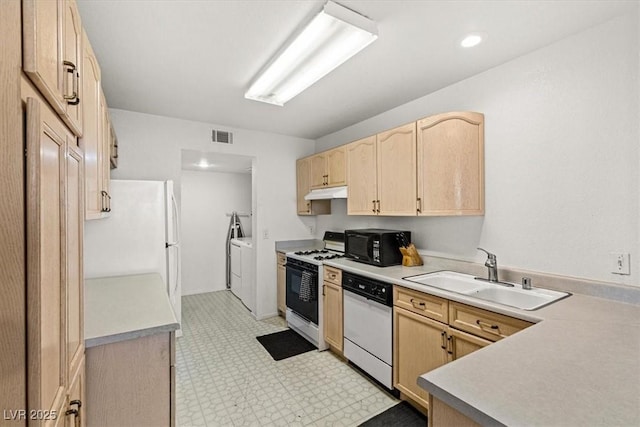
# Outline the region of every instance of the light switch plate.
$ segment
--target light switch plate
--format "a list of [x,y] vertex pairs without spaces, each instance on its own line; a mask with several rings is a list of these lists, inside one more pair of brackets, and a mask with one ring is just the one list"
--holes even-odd
[[612,252],[610,254],[610,258],[611,272],[614,274],[626,275],[630,275],[630,253],[622,253]]

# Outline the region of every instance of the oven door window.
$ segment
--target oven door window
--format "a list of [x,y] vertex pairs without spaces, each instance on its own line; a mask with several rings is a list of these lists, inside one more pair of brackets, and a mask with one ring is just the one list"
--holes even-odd
[[303,270],[293,267],[287,266],[286,271],[286,306],[302,317],[317,325],[318,323],[318,299],[317,290],[318,286],[317,281],[318,273],[313,271]]

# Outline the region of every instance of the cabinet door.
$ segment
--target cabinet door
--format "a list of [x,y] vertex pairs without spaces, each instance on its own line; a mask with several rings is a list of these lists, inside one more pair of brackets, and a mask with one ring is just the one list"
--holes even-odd
[[484,215],[484,117],[481,113],[466,112],[458,113],[454,112],[429,117],[418,121],[418,168],[418,196],[420,200],[420,215]]
[[63,0],[63,16],[64,20],[63,29],[63,71],[62,75],[63,83],[62,87],[66,113],[66,121],[77,136],[82,136],[82,123],[83,119],[81,99],[82,97],[82,86],[80,81],[80,77],[82,72],[82,27],[80,17],[75,0]]
[[55,110],[60,114],[65,112],[62,90],[63,75],[62,62],[62,44],[58,33],[63,24],[63,3],[57,0],[53,1],[23,0],[22,5],[23,27],[23,69],[30,79]]
[[420,375],[437,368],[447,363],[446,340],[446,325],[411,312],[398,307],[394,307],[394,326],[395,330],[394,337],[394,386],[399,390],[424,407],[428,409],[428,393],[417,385],[417,379]]
[[492,343],[491,341],[466,333],[449,327],[447,332],[448,346],[447,344],[450,360],[455,360],[482,348]]
[[[63,413],[67,396],[67,349],[65,325],[66,309],[65,288],[67,280],[65,269],[66,264],[65,211],[65,146],[75,144],[75,138],[54,112],[38,99],[27,98],[27,153],[27,263],[30,267],[27,272],[27,322],[28,408]],[[61,425],[63,416],[55,420],[43,421],[43,425]]]
[[323,293],[324,297],[323,308],[324,338],[326,342],[339,351],[343,352],[343,300],[342,287],[329,282],[325,281],[323,287]]
[[86,407],[82,405],[86,402],[85,397],[85,370],[84,355],[77,370],[72,378],[70,383],[66,409],[65,412],[65,427],[84,427],[86,424],[84,414]]
[[286,312],[286,267],[282,265],[277,265],[277,308],[280,313],[284,316]]
[[103,197],[103,211],[107,212],[107,213],[111,211],[110,178],[110,156],[111,126],[108,106],[103,92],[101,90],[100,104],[99,108],[101,117],[100,126],[99,150],[101,151],[101,157],[99,165],[101,172],[101,193]]
[[347,180],[349,187],[348,192],[347,207],[348,215],[376,215],[377,185],[376,148],[376,137],[372,136],[351,143],[346,146],[347,164]]
[[313,156],[309,158],[310,166],[310,188],[314,189],[326,187],[327,183],[326,176],[327,178],[327,158],[325,153],[321,153]]
[[85,219],[89,220],[101,218],[103,206],[102,187],[102,176],[103,170],[99,166],[103,160],[103,154],[100,148],[100,127],[101,117],[100,108],[101,90],[100,86],[101,72],[94,53],[85,32],[83,32],[83,63],[82,86],[84,119],[83,124],[83,136],[80,140],[80,145],[84,153],[85,176]]
[[310,190],[310,158],[304,158],[302,159],[298,159],[296,163],[297,200],[297,211],[298,215],[311,215],[311,202],[304,199],[304,197]]
[[377,135],[378,193],[378,214],[400,216],[416,215],[417,202],[416,197],[416,130],[415,123],[411,123],[382,133]]
[[82,202],[84,189],[83,184],[83,163],[82,154],[75,145],[69,145],[67,149],[66,164],[66,259],[66,322],[67,361],[69,368],[69,385],[72,381],[72,376],[76,374],[84,360],[83,299],[83,239],[84,207]]
[[342,146],[331,150],[326,154],[327,162],[327,186],[331,187],[347,185],[346,180],[346,151],[344,146]]

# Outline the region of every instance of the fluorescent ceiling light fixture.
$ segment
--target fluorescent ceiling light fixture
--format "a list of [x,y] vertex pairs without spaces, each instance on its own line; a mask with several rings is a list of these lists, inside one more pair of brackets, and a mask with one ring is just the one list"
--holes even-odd
[[464,38],[460,43],[461,46],[466,48],[473,47],[479,44],[483,41],[484,37],[483,34],[479,33],[471,33],[464,37]]
[[377,39],[377,28],[375,22],[353,11],[329,0],[324,7],[300,33],[281,49],[271,62],[263,69],[245,94],[245,98],[281,106],[343,63]]

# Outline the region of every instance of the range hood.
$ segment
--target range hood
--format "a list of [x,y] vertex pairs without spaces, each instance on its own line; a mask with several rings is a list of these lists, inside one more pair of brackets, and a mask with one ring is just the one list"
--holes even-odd
[[330,199],[347,198],[348,191],[347,190],[347,186],[341,186],[339,187],[311,190],[312,191],[303,198],[306,200],[323,200]]

